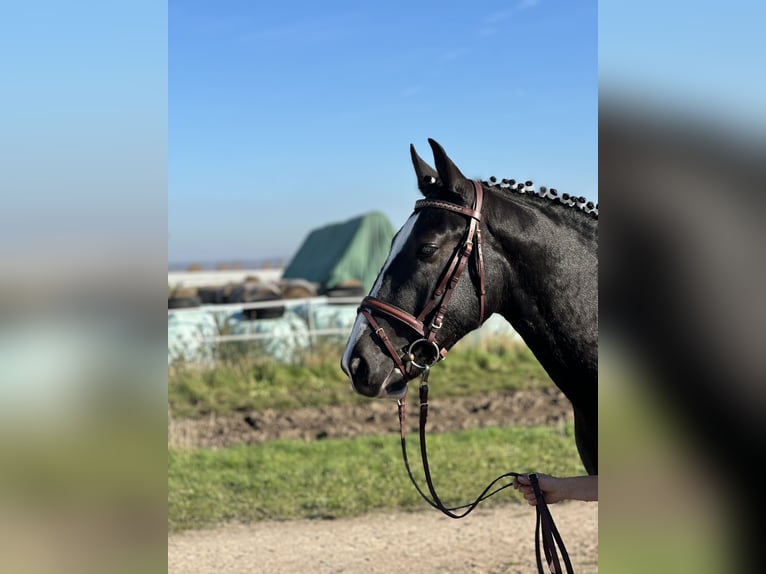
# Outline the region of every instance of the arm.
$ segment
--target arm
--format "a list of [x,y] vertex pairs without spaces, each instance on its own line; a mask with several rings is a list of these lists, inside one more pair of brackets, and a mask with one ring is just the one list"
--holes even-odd
[[[598,500],[598,475],[567,477],[556,477],[541,473],[537,473],[539,485],[546,503],[550,504],[565,500],[571,500],[594,501]],[[536,499],[528,475],[524,474],[514,479],[513,487],[520,491],[530,505],[536,505]]]

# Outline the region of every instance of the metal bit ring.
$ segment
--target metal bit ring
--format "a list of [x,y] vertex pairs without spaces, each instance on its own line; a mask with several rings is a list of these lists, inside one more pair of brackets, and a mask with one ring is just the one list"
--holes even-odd
[[[424,337],[413,342],[408,349],[408,356],[411,363],[416,367],[422,369],[428,369],[439,361],[440,357],[440,350],[435,341],[428,342]],[[413,351],[418,344],[433,345],[433,358],[430,362],[426,361],[426,364],[419,364],[415,359]]]

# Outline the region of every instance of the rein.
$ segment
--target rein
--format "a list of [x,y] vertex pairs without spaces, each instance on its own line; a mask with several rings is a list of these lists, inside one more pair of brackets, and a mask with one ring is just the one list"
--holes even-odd
[[[508,472],[499,476],[489,483],[477,498],[471,503],[448,508],[441,500],[434,487],[427,455],[426,430],[428,411],[428,378],[431,366],[427,366],[421,375],[419,390],[420,407],[419,414],[419,434],[422,465],[430,498],[416,482],[410,466],[406,446],[405,415],[405,402],[406,396],[398,400],[398,414],[402,455],[408,477],[421,497],[431,506],[451,518],[456,519],[463,518],[469,514],[483,501],[512,485],[512,481],[491,490],[503,478],[518,477],[520,473]],[[535,551],[538,573],[545,574],[542,558],[543,554],[550,574],[563,574],[559,557],[559,552],[566,568],[567,574],[573,574],[573,568],[568,553],[539,486],[538,478],[535,473],[528,474],[536,499]],[[454,511],[464,510],[460,514]]]
[[[426,427],[428,412],[428,379],[431,367],[446,357],[447,350],[441,347],[436,339],[443,322],[450,299],[475,245],[477,268],[479,279],[479,326],[483,323],[485,311],[485,294],[484,267],[480,229],[483,189],[479,182],[473,181],[475,192],[473,208],[467,208],[447,201],[423,199],[416,202],[415,211],[428,207],[448,210],[466,216],[468,223],[462,245],[457,249],[436,289],[420,313],[416,316],[370,295],[362,299],[359,309],[405,379],[414,377],[409,366],[419,369],[421,380],[419,388],[420,409],[419,414],[419,431],[421,456],[428,494],[423,491],[412,474],[407,453],[405,433],[405,396],[398,401],[398,410],[402,455],[409,478],[422,498],[431,506],[451,518],[459,519],[468,515],[484,500],[511,486],[512,482],[504,484],[492,490],[498,482],[505,478],[518,477],[520,473],[508,472],[494,479],[472,503],[453,507],[444,506],[434,487],[427,456]],[[535,550],[539,574],[544,574],[541,552],[541,545],[549,571],[553,574],[562,574],[557,548],[561,553],[568,574],[574,574],[568,554],[541,492],[536,473],[529,476],[537,500],[536,515]],[[373,316],[374,311],[405,325],[420,336],[402,356],[395,348],[389,337]],[[426,325],[426,318],[430,313],[434,313],[430,323]]]

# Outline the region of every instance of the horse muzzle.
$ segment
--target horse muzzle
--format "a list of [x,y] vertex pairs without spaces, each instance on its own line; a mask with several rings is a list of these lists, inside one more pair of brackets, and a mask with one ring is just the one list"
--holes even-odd
[[401,398],[406,394],[407,380],[398,367],[391,365],[382,380],[373,371],[380,373],[380,368],[373,369],[363,356],[355,356],[341,366],[349,378],[355,393],[372,398]]

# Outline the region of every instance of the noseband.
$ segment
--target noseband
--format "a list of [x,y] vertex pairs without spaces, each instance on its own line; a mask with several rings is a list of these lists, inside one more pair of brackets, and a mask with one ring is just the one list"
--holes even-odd
[[[479,182],[472,181],[475,191],[473,207],[469,208],[447,201],[423,199],[415,203],[415,213],[424,208],[434,208],[448,210],[462,215],[468,218],[468,224],[462,243],[453,256],[441,280],[421,312],[416,316],[373,296],[367,296],[361,302],[359,311],[366,319],[375,333],[382,343],[405,379],[408,375],[407,364],[423,370],[429,368],[447,355],[447,349],[441,347],[436,339],[438,333],[442,326],[449,302],[469,259],[475,244],[477,252],[477,268],[479,280],[479,327],[484,321],[485,294],[484,269],[481,241],[480,224],[483,199],[483,188]],[[374,311],[407,326],[421,337],[413,342],[403,356],[396,350],[387,334],[374,318]],[[415,350],[420,350],[427,357],[421,364],[416,361]],[[426,317],[435,312],[430,322],[426,327]]]

